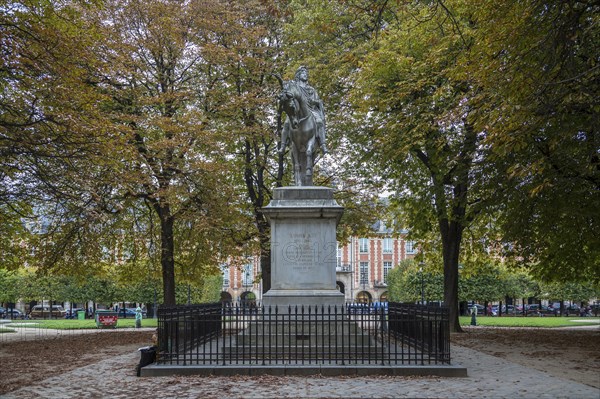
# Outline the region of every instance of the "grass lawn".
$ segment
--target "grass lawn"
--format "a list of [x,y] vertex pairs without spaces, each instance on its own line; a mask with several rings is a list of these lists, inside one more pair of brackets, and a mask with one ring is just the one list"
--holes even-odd
[[[63,329],[96,329],[97,327],[94,319],[78,320],[52,319],[54,320],[29,320],[15,321],[9,326],[12,328],[36,328]],[[134,318],[129,318],[125,319],[118,319],[117,328],[131,328],[135,327],[135,322]],[[142,327],[157,327],[157,320],[152,318],[142,319]]]
[[[600,326],[600,318],[588,317],[581,318],[577,317],[507,317],[503,316],[501,317],[477,317],[477,325],[485,326],[504,327],[543,327],[547,328],[571,326],[587,326],[591,325],[596,326]],[[469,326],[471,321],[471,316],[460,316],[460,322],[461,326]]]

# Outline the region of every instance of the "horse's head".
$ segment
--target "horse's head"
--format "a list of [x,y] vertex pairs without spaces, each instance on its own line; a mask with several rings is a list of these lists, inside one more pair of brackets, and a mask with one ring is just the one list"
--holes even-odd
[[285,112],[288,116],[290,120],[291,126],[294,130],[298,127],[299,113],[299,105],[294,85],[290,82],[286,82],[283,86],[283,88],[279,96],[279,106],[281,111]]

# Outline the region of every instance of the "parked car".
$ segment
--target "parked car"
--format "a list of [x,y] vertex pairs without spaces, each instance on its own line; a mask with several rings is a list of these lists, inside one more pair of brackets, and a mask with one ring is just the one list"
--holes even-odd
[[514,314],[516,311],[516,309],[514,305],[503,305],[502,308],[502,313],[505,314]]
[[560,308],[555,308],[552,306],[551,305],[549,306],[542,305],[540,312],[543,315],[558,315],[559,311],[560,313]]
[[47,305],[34,305],[29,314],[29,318],[64,318],[66,313],[63,307],[59,305],[52,305],[52,309]]
[[567,315],[572,314],[579,315],[580,313],[580,307],[576,304],[572,304],[568,306],[565,306],[565,310],[564,310]]
[[21,319],[25,317],[23,313],[20,310],[16,309],[6,309],[2,307],[0,307],[0,318],[13,319]]
[[529,316],[538,316],[542,314],[542,306],[538,304],[530,304],[525,306],[526,314]]
[[17,309],[7,309],[5,313],[5,317],[8,319],[21,319],[25,317],[24,313]]
[[347,310],[349,314],[366,314],[370,313],[371,309],[369,304],[365,303],[350,303],[348,304],[347,305]]
[[518,305],[515,307],[516,313],[522,313],[523,311],[523,307],[522,305]]

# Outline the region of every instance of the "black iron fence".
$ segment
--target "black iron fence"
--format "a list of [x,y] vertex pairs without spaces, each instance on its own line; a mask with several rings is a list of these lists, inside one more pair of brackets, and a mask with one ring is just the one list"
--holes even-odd
[[296,365],[316,364],[355,365],[450,364],[450,353],[448,311],[445,307],[392,303],[375,307],[363,304],[349,304],[337,307],[331,306],[302,307],[224,306],[220,304],[198,305],[184,305],[173,307],[158,307],[158,364],[196,365]]

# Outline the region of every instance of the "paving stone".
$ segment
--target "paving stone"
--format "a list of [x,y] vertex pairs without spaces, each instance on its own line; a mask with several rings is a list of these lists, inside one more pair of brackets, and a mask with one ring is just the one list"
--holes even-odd
[[139,353],[132,352],[101,361],[33,384],[2,396],[3,399],[44,398],[121,398],[144,397],[177,398],[391,398],[520,398],[543,399],[547,398],[592,399],[600,398],[600,390],[583,384],[555,377],[543,372],[521,366],[468,348],[452,346],[453,362],[468,368],[468,378],[458,378],[390,376],[219,376],[195,376],[135,377],[135,366],[139,360]]

